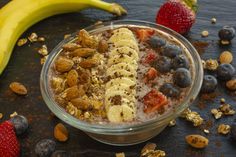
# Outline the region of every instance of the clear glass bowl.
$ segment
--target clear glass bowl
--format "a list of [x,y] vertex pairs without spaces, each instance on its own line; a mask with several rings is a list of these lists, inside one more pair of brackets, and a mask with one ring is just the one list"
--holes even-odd
[[92,124],[78,119],[74,117],[69,114],[55,102],[50,91],[49,84],[49,71],[53,64],[55,60],[60,53],[64,44],[72,41],[75,39],[76,33],[69,38],[64,40],[57,45],[50,54],[43,67],[41,73],[40,82],[41,92],[44,100],[51,111],[59,118],[66,123],[85,132],[91,137],[101,142],[112,145],[131,145],[143,142],[159,134],[168,124],[172,120],[179,116],[193,101],[197,96],[199,92],[202,83],[203,73],[202,67],[201,60],[197,52],[193,46],[182,36],[174,31],[163,26],[148,22],[144,21],[128,20],[122,20],[116,21],[107,22],[97,25],[95,25],[85,28],[89,33],[95,33],[110,29],[116,28],[122,26],[129,26],[148,27],[153,28],[166,33],[176,39],[188,50],[190,57],[192,57],[194,69],[193,73],[195,74],[193,78],[193,84],[190,90],[189,95],[184,98],[183,102],[176,107],[174,111],[152,120],[138,124],[120,125],[113,125],[115,126],[108,125]]

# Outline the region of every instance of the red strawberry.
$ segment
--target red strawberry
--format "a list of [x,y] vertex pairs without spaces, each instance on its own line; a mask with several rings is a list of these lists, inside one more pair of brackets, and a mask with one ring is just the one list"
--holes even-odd
[[15,133],[13,124],[10,122],[8,121],[6,121],[1,124],[0,125],[0,157],[18,157],[20,154],[20,146]]
[[142,62],[145,64],[150,64],[154,61],[156,60],[157,56],[156,52],[153,50],[149,50],[147,53],[147,54]]
[[168,102],[167,97],[160,92],[155,89],[153,89],[143,97],[143,102],[145,106],[144,107],[144,112],[147,113],[153,112],[158,110],[163,107],[163,106],[168,104]]
[[156,70],[156,69],[151,67],[148,71],[145,76],[147,79],[148,80],[152,80],[156,78],[158,74]]
[[181,34],[183,34],[187,33],[195,22],[197,6],[196,3],[197,3],[196,0],[169,0],[161,6],[157,14],[156,21],[156,23],[160,24],[172,29]]
[[145,41],[156,32],[152,29],[138,29],[136,30],[136,34],[138,38],[139,39],[141,40],[139,41]]

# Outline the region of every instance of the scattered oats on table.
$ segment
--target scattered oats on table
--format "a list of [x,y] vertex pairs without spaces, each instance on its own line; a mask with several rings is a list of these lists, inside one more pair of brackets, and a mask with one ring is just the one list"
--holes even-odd
[[216,70],[219,65],[217,60],[212,59],[208,59],[207,61],[206,59],[206,66],[205,66],[207,70]]
[[22,46],[26,44],[28,42],[27,38],[21,38],[23,39],[19,39],[17,43],[18,46]]
[[116,157],[125,157],[125,153],[123,152],[119,153],[116,153]]
[[10,118],[12,118],[17,115],[19,114],[15,111],[15,113],[14,111],[11,115],[10,113]]
[[212,109],[211,112],[214,116],[216,120],[217,119],[218,119],[222,117],[223,113],[220,111],[216,109]]
[[217,19],[213,17],[211,20],[211,23],[214,24],[216,23]]
[[217,132],[220,134],[226,135],[227,134],[230,132],[231,128],[229,125],[221,124],[218,126]]
[[42,46],[38,51],[38,53],[44,56],[47,56],[48,54],[48,50],[46,45],[42,45]]
[[34,42],[38,41],[38,35],[36,33],[32,33],[28,38],[30,42]]
[[201,36],[203,37],[207,37],[209,34],[209,32],[205,30],[201,32]]

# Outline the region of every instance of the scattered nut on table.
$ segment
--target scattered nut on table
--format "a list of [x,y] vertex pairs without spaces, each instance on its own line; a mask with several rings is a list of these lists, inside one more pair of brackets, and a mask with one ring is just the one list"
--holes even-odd
[[230,90],[235,91],[236,89],[236,78],[232,79],[226,82],[226,87]]
[[227,134],[230,132],[231,128],[229,125],[221,124],[218,126],[217,132],[220,134],[226,135]]
[[69,133],[67,129],[62,123],[59,123],[55,126],[54,131],[54,136],[58,141],[63,142],[67,141],[69,136]]
[[216,109],[212,109],[211,112],[214,116],[216,120],[217,119],[218,119],[222,117],[223,113],[220,111]]
[[213,17],[211,20],[211,23],[214,24],[216,23],[217,19]]
[[123,152],[119,153],[116,153],[116,157],[125,157],[125,153]]
[[219,59],[219,60],[221,64],[224,63],[231,63],[233,61],[233,57],[232,53],[228,51],[225,51],[221,53]]
[[36,42],[38,39],[38,35],[35,33],[31,33],[31,34],[28,38],[30,42]]
[[11,90],[15,93],[19,95],[26,95],[27,94],[27,90],[25,86],[22,84],[18,82],[12,82],[9,86]]
[[23,39],[19,39],[17,43],[18,46],[22,46],[26,44],[28,42],[27,38],[21,38]]
[[156,144],[154,143],[149,143],[145,145],[141,151],[141,157],[165,157],[166,155],[166,153],[164,151],[160,150],[156,150]]
[[202,37],[207,37],[209,34],[209,32],[205,30],[201,32]]
[[208,59],[207,61],[206,59],[206,63],[205,68],[208,70],[216,70],[219,65],[217,60],[212,59]]
[[195,148],[206,148],[204,147],[208,146],[209,141],[206,137],[199,135],[189,135],[185,137],[186,142],[190,145]]

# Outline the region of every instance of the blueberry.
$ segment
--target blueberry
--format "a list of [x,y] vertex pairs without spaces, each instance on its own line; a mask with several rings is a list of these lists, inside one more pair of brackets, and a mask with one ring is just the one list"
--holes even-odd
[[218,35],[221,40],[231,41],[235,36],[235,29],[232,27],[228,26],[224,26],[219,32]]
[[161,54],[168,57],[173,58],[176,56],[181,54],[182,53],[182,49],[180,47],[173,45],[167,45],[164,47],[163,48],[161,51]]
[[214,76],[210,75],[205,75],[203,78],[203,83],[201,89],[202,92],[205,93],[209,93],[214,92],[217,86],[217,80]]
[[152,66],[160,72],[163,73],[169,72],[171,69],[171,59],[167,57],[163,56],[161,56],[161,57],[157,59],[157,60],[152,63]]
[[234,122],[231,126],[231,135],[232,139],[236,141],[236,122]]
[[14,117],[10,119],[10,122],[14,125],[15,129],[17,135],[20,135],[24,133],[28,128],[28,121],[24,116],[20,115],[18,115],[14,116]]
[[185,55],[179,55],[175,57],[172,61],[172,65],[173,69],[182,68],[190,69],[189,68],[189,62],[187,58],[186,59]]
[[165,95],[168,97],[175,97],[175,98],[179,96],[180,94],[180,90],[172,84],[170,83],[166,83],[162,85],[159,90]]
[[159,36],[154,36],[150,37],[150,38],[148,42],[149,44],[152,48],[158,48],[162,47],[166,45],[166,40],[163,39],[158,37]]
[[48,139],[44,139],[40,141],[36,144],[35,148],[35,152],[38,157],[50,157],[55,150],[56,145],[55,141]]
[[219,79],[224,80],[226,81],[231,79],[235,73],[235,69],[231,64],[225,63],[220,65],[219,65],[217,69],[217,74]]
[[71,157],[71,155],[67,152],[62,150],[58,150],[54,152],[51,157]]
[[173,76],[173,80],[174,84],[175,84],[181,88],[185,88],[191,85],[191,76],[189,70],[188,70],[184,68],[179,68],[174,72]]

